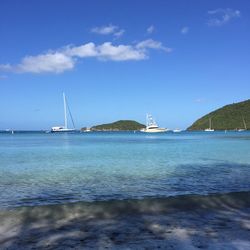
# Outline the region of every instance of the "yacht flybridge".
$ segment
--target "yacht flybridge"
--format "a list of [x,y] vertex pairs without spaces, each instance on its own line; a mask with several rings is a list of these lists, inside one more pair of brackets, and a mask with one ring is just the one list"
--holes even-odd
[[141,129],[141,132],[152,133],[166,132],[169,129],[163,128],[159,128],[159,127],[153,118],[152,115],[148,114],[146,116],[146,128]]
[[[65,93],[63,93],[64,109],[64,126],[55,126],[51,128],[51,132],[72,132],[76,130],[75,127],[71,112],[70,111],[69,107],[67,103]],[[73,127],[74,128],[68,128],[67,111],[67,109],[70,116]]]

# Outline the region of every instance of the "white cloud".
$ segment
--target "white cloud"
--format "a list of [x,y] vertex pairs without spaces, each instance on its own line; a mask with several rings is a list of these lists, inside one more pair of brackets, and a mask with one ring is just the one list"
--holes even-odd
[[92,42],[88,43],[78,46],[67,46],[57,50],[53,52],[49,51],[50,52],[44,54],[40,54],[36,56],[27,56],[23,58],[19,64],[15,65],[6,64],[0,65],[0,71],[7,71],[19,73],[61,73],[67,70],[70,70],[74,68],[78,58],[87,58],[92,57],[96,58],[100,60],[120,61],[139,60],[143,60],[148,58],[148,54],[150,49],[162,50],[166,52],[171,52],[171,48],[164,47],[161,42],[150,39],[139,42],[134,45],[126,45],[122,44],[118,45],[114,45],[110,42],[106,42],[100,45],[97,45]]
[[10,71],[12,67],[10,64],[0,64],[0,71]]
[[91,32],[94,33],[102,35],[113,35],[117,38],[121,37],[125,32],[125,30],[123,29],[121,29],[117,26],[110,24],[110,25],[98,27],[95,27],[91,29]]
[[22,59],[20,64],[16,65],[4,64],[6,65],[0,65],[0,70],[13,72],[20,73],[61,73],[67,70],[73,69],[75,63],[73,58],[66,55],[62,53],[56,52],[52,53],[50,52],[46,54],[42,54],[35,56],[27,56]]
[[210,26],[221,26],[227,23],[232,19],[237,18],[241,17],[239,16],[241,15],[239,10],[233,10],[229,8],[225,9],[219,9],[208,11],[208,14],[212,17],[208,20],[207,24]]
[[147,28],[147,32],[148,34],[152,34],[155,30],[155,27],[152,25]]
[[141,60],[147,58],[147,54],[149,49],[153,49],[162,50],[166,52],[171,52],[171,48],[164,47],[161,42],[149,39],[137,43],[136,45],[114,45],[110,42],[106,42],[100,45],[96,45],[93,43],[89,43],[76,47],[69,47],[65,49],[66,54],[71,56],[83,58],[86,57],[95,57],[99,59],[106,60],[120,61],[133,60]]
[[62,49],[62,53],[64,53],[69,56],[74,57],[74,56],[82,58],[87,57],[93,57],[97,56],[98,53],[96,49],[96,45],[92,42],[79,46],[71,47],[70,46],[66,47],[64,51]]
[[167,52],[171,52],[172,50],[173,49],[163,46],[161,42],[153,40],[154,39],[148,39],[146,40],[145,40],[141,42],[139,42],[136,46],[136,48],[141,50],[152,49],[158,49],[163,50]]
[[141,50],[139,50],[135,48],[130,45],[121,45],[115,46],[110,43],[111,42],[107,42],[97,47],[99,55],[98,54],[98,58],[108,60],[118,61],[137,60],[141,60],[146,58],[146,54]]
[[117,38],[121,37],[125,32],[125,30],[123,29],[120,30],[114,33],[114,36]]
[[83,58],[92,57],[96,57],[97,59],[108,60],[118,61],[133,60],[140,60],[144,59],[145,55],[143,54],[141,50],[137,49],[130,45],[114,45],[110,42],[106,42],[100,45],[96,45],[93,43],[88,43],[84,45],[73,47],[68,47],[65,49],[65,53],[70,56],[75,57]]
[[16,66],[16,70],[18,73],[18,71],[22,73],[28,72],[33,73],[40,73],[47,72],[60,73],[73,68],[74,66],[74,62],[73,58],[66,55],[62,53],[54,52],[56,53],[40,54],[42,55],[32,56],[28,56],[24,57],[20,64]]
[[109,26],[96,27],[92,28],[91,31],[91,32],[103,35],[113,34],[118,28],[117,26],[111,25],[107,25]]
[[184,35],[188,33],[189,31],[189,27],[186,26],[181,29],[181,34],[185,34]]

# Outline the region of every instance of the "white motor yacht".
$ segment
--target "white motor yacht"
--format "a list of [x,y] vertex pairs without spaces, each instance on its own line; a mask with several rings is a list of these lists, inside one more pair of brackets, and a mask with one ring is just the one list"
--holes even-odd
[[154,133],[165,132],[169,130],[165,128],[160,128],[155,121],[152,116],[153,115],[147,114],[146,117],[146,128],[141,129],[141,132],[152,133]]

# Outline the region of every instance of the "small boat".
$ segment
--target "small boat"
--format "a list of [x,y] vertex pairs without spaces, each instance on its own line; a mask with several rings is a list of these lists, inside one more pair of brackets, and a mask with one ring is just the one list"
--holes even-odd
[[9,129],[5,129],[5,132],[10,132],[8,133],[14,134],[14,130]]
[[159,127],[153,118],[152,115],[148,114],[146,116],[146,128],[144,128],[140,130],[141,132],[150,133],[154,133],[165,132],[169,130],[165,128],[159,128]]
[[82,131],[84,132],[89,132],[93,131],[89,128],[87,128]]
[[173,131],[174,133],[178,133],[182,131],[181,129],[174,129]]
[[244,117],[242,117],[244,128],[245,129],[239,129],[236,131],[241,132],[248,130],[247,129],[246,123]]
[[[55,126],[51,128],[51,132],[72,132],[76,131],[73,119],[68,105],[66,99],[65,93],[63,93],[64,109],[64,126]],[[70,115],[71,121],[73,125],[74,128],[68,128],[67,111],[67,110]]]
[[209,118],[209,128],[208,128],[203,131],[208,132],[214,132],[214,129],[212,129],[212,125],[211,118]]

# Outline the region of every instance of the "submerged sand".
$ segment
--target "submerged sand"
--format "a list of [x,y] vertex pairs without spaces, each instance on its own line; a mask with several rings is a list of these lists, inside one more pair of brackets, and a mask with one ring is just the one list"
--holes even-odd
[[235,249],[250,249],[250,192],[239,192],[226,194],[202,196],[198,195],[191,195],[168,198],[118,201],[107,201],[90,203],[82,202],[71,204],[19,208],[9,211],[0,211],[0,249],[127,249],[216,249],[226,250]]

